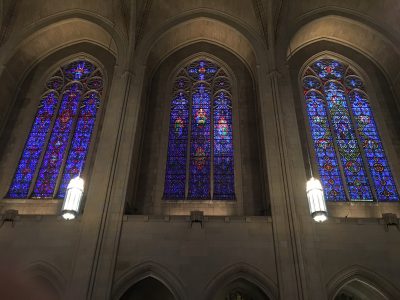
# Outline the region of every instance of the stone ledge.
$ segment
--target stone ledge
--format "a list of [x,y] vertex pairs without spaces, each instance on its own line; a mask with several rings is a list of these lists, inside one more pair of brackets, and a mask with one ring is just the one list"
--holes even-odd
[[383,213],[393,213],[400,217],[400,203],[378,202],[328,202],[327,204],[329,217],[334,218],[340,218],[347,219],[345,218],[368,219],[381,219]]
[[325,222],[328,224],[350,224],[357,225],[376,224],[383,225],[384,223],[383,219],[381,218],[343,218],[333,217],[329,217],[327,221]]
[[[190,215],[175,215],[177,216],[171,215],[125,215],[123,219],[124,222],[135,222],[139,221],[146,222],[190,222]],[[204,218],[204,222],[227,223],[251,223],[253,222],[272,223],[272,218],[268,216],[228,216],[230,217],[224,216],[209,216],[205,215]]]
[[12,209],[18,210],[18,215],[59,215],[60,210],[62,205],[62,200],[58,199],[4,199],[0,201],[0,214],[4,214],[5,211]]

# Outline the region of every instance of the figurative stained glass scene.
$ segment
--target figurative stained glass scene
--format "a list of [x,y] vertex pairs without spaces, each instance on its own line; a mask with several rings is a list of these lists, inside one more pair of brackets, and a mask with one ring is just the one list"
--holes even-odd
[[385,153],[365,88],[364,84],[360,76],[349,66],[337,60],[331,59],[321,59],[310,65],[306,70],[303,77],[303,85],[309,124],[320,178],[323,184],[326,200],[331,201],[399,201],[399,196]]
[[233,138],[232,129],[232,101],[230,81],[224,70],[217,65],[207,60],[198,60],[181,70],[178,74],[174,84],[171,105],[168,151],[163,199],[174,200],[193,199],[202,200],[206,199],[225,200],[235,200],[234,184]]
[[100,102],[103,85],[103,77],[101,72],[91,63],[85,60],[77,60],[67,65],[62,67],[46,82],[45,91],[41,97],[35,118],[7,196],[9,198],[63,198],[66,190],[67,185],[71,178],[76,176],[84,170],[86,160]]

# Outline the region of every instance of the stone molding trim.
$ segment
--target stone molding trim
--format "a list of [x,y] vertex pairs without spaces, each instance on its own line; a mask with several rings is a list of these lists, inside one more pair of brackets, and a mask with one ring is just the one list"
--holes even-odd
[[[149,68],[151,74],[165,58],[177,50],[199,41],[207,41],[223,47],[236,55],[252,69],[257,61],[262,58],[266,58],[267,47],[265,42],[261,36],[245,23],[239,19],[231,15],[213,10],[204,8],[200,8],[187,11],[171,18],[164,24],[144,34],[137,46],[134,62],[139,64],[151,57],[155,60],[154,67]],[[195,28],[202,28],[202,31],[195,30]]]
[[303,48],[319,41],[331,41],[348,47],[356,50],[373,61],[381,69],[388,79],[394,78],[398,71],[396,67],[392,62],[399,58],[400,52],[389,38],[384,35],[373,28],[363,23],[344,17],[336,15],[328,15],[311,21],[305,24],[294,33],[289,42],[287,52],[287,57],[288,61],[297,52]]
[[30,277],[37,278],[35,277],[41,278],[46,280],[49,284],[57,293],[60,297],[64,294],[67,282],[61,271],[51,263],[44,261],[40,260],[31,263],[25,267],[24,271],[28,273]]
[[384,277],[377,273],[373,271],[359,265],[353,265],[340,271],[329,280],[326,286],[328,294],[328,300],[333,300],[342,287],[354,280],[358,280],[367,284],[373,287],[379,291],[385,296],[389,299],[400,299],[400,292],[391,282],[387,281]]
[[243,279],[255,285],[259,288],[268,296],[270,300],[275,300],[279,299],[279,295],[278,288],[275,282],[260,270],[246,263],[236,263],[224,269],[220,272],[212,279],[209,282],[204,289],[204,295],[203,299],[212,299],[219,289],[238,279]]
[[171,273],[168,268],[158,263],[152,261],[148,261],[139,264],[133,267],[129,270],[123,274],[114,282],[112,291],[113,290],[111,299],[115,300],[119,300],[130,287],[144,279],[151,277],[159,281],[168,288],[173,295],[175,299],[182,300],[189,299],[186,295],[182,284],[178,277]]

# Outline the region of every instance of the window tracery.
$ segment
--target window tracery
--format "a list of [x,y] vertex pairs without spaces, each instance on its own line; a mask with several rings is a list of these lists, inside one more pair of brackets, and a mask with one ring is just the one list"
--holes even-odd
[[176,200],[183,199],[196,199],[200,200],[211,199],[211,193],[213,199],[226,200],[235,200],[234,186],[233,138],[232,129],[232,102],[230,81],[226,73],[218,65],[206,60],[199,60],[194,62],[180,71],[174,84],[173,97],[171,105],[168,151],[164,192],[164,198]]
[[61,67],[46,83],[46,89],[40,101],[32,127],[26,142],[15,174],[7,195],[8,198],[63,198],[68,183],[72,177],[78,175],[84,168],[99,106],[103,87],[103,76],[99,69],[93,64],[86,60],[77,60],[69,64]]
[[323,184],[326,200],[331,201],[398,201],[399,197],[395,183],[385,154],[365,88],[364,84],[360,76],[349,66],[337,60],[331,59],[320,59],[309,66],[306,70],[303,77],[303,85],[309,124],[313,143],[316,162],[321,180]]

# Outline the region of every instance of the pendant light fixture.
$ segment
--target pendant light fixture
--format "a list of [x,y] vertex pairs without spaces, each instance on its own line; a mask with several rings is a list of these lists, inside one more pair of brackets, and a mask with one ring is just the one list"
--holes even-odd
[[321,182],[317,179],[313,177],[310,155],[307,147],[307,152],[309,165],[310,169],[311,177],[307,182],[306,186],[306,190],[308,201],[310,213],[312,217],[315,221],[319,223],[327,221],[328,215],[327,208],[323,188]]
[[62,217],[66,220],[70,220],[75,219],[79,212],[81,202],[84,190],[84,181],[79,175],[76,177],[71,179],[67,187],[67,188],[63,204],[61,213]]

